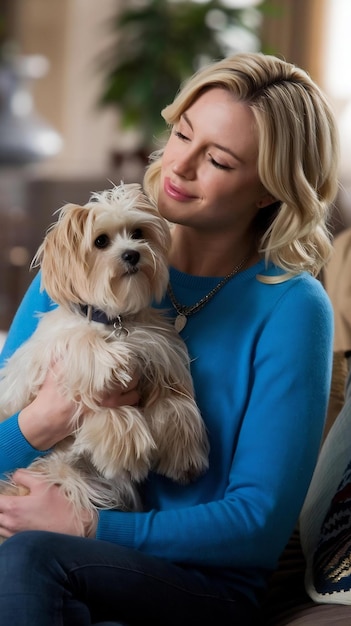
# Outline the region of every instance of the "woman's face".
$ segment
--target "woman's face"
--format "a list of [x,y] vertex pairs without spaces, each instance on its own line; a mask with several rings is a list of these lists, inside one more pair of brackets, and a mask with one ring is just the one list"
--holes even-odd
[[171,222],[217,232],[230,229],[246,229],[260,209],[273,201],[260,182],[257,171],[258,143],[257,131],[253,114],[247,104],[236,101],[230,93],[220,88],[213,88],[200,96],[184,113],[173,129],[162,158],[160,188],[158,205],[161,214]]

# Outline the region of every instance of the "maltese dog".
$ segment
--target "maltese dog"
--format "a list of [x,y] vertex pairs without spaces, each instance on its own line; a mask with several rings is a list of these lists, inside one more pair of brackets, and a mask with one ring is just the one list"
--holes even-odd
[[[28,469],[41,475],[51,484],[59,485],[76,508],[90,511],[93,520],[97,509],[139,510],[141,506],[137,487],[151,469],[177,482],[185,483],[201,475],[208,466],[208,441],[205,427],[195,401],[188,354],[185,345],[164,313],[152,307],[152,302],[161,301],[169,280],[167,257],[170,246],[170,228],[151,204],[138,184],[122,184],[109,190],[93,194],[86,206],[67,204],[60,211],[57,222],[49,229],[33,260],[32,266],[41,268],[42,287],[57,305],[41,316],[36,332],[8,359],[0,373],[0,421],[19,411],[33,400],[53,364],[60,362],[59,374],[55,374],[61,390],[71,400],[75,410],[72,420],[72,435],[59,443],[46,455],[35,460]],[[139,378],[140,404],[108,409],[100,404],[103,394],[118,384],[126,388],[136,374]],[[23,493],[23,489],[12,482],[10,476],[2,482],[1,493]]]

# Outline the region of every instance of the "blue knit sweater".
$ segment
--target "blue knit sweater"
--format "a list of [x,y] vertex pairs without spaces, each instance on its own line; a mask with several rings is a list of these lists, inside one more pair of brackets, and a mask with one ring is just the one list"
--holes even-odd
[[[257,274],[278,274],[282,272],[272,266],[266,271],[262,262],[238,274],[225,285],[203,309],[190,317],[182,333],[190,354],[197,401],[208,429],[210,440],[210,467],[207,473],[191,485],[181,486],[152,473],[141,488],[146,510],[139,513],[100,511],[97,535],[99,539],[114,542],[191,567],[202,567],[221,577],[256,601],[269,573],[273,569],[297,521],[317,457],[327,408],[332,367],[332,308],[321,283],[306,273],[279,284],[265,284],[257,279]],[[39,291],[39,275],[28,290],[13,322],[2,356],[6,358],[33,332],[37,323],[36,312],[44,312],[52,305],[46,293]],[[0,473],[29,464],[38,452],[21,436],[16,415],[0,425]],[[176,299],[186,306],[198,301],[218,283],[218,278],[195,277],[171,269],[171,280]],[[169,300],[165,298],[160,307],[173,310]]]

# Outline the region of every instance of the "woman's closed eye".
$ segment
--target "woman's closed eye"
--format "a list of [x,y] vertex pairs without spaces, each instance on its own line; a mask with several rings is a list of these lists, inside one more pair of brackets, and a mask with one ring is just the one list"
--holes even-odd
[[[222,170],[229,170],[233,169],[233,168],[227,165],[221,163],[215,159],[213,157],[210,153],[208,153],[208,157],[211,164],[216,168]],[[190,138],[184,135],[181,131],[177,130],[174,130],[174,135],[179,139],[182,141],[190,141]]]
[[233,168],[227,165],[222,164],[217,161],[212,157],[210,153],[208,153],[209,160],[212,164],[215,167],[222,170],[229,170],[233,169]]
[[175,136],[182,140],[189,140],[189,138],[184,135],[184,134],[179,131],[175,130],[174,133]]

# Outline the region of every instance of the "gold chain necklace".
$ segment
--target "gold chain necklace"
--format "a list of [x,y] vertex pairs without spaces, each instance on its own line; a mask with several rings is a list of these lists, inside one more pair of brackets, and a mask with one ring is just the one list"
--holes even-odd
[[249,256],[247,256],[240,261],[229,274],[224,277],[211,291],[200,300],[194,304],[189,306],[181,305],[176,299],[171,284],[169,283],[167,288],[167,292],[173,307],[177,314],[174,325],[177,332],[181,332],[184,328],[187,322],[187,318],[202,309],[218,292],[226,283],[242,269],[248,260]]

